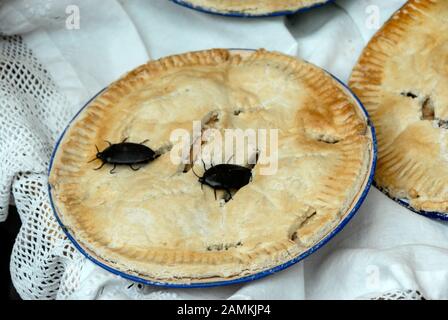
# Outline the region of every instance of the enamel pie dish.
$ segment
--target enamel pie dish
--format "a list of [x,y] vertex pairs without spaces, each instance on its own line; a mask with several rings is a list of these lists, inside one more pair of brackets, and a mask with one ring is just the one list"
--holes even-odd
[[448,64],[448,0],[412,0],[407,2],[373,38],[364,51],[351,77],[350,86],[367,108],[378,134],[379,158],[375,182],[380,189],[392,198],[416,212],[436,218],[447,219],[448,215]]
[[[376,143],[374,131],[362,106],[348,89],[328,73],[304,61],[275,52],[215,49],[167,57],[141,66],[109,86],[83,108],[66,130],[55,149],[50,168],[49,184],[51,201],[57,218],[67,235],[81,252],[101,267],[129,279],[147,284],[177,287],[197,287],[221,285],[252,280],[263,277],[290,266],[316,251],[342,229],[359,208],[371,186],[376,158]],[[171,133],[177,129],[190,130],[195,120],[219,133],[229,129],[262,129],[279,131],[276,151],[269,143],[259,149],[260,154],[277,154],[277,171],[271,175],[262,174],[264,164],[254,165],[251,183],[231,194],[233,199],[225,201],[220,190],[216,199],[212,188],[199,184],[197,175],[204,174],[203,163],[192,162],[185,166],[173,163]],[[92,160],[97,153],[96,145],[101,151],[109,145],[106,141],[116,143],[127,139],[133,142],[148,140],[147,145],[160,153],[160,157],[136,171],[118,166],[114,175],[110,166],[95,170],[102,163]]]
[[245,1],[237,0],[171,0],[174,2],[188,8],[203,12],[236,17],[259,17],[280,16],[292,14],[302,11],[318,7],[324,4],[333,1],[331,0],[243,0]]

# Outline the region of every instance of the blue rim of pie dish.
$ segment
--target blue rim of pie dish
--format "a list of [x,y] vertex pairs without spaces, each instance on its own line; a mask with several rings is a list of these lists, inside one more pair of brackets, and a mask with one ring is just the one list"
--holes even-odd
[[[259,272],[255,274],[235,279],[224,281],[182,283],[178,284],[174,283],[149,280],[139,276],[130,274],[112,267],[94,257],[79,243],[65,226],[60,218],[55,206],[51,190],[52,190],[50,182],[48,180],[48,190],[51,208],[58,223],[67,237],[79,252],[94,264],[106,270],[115,275],[131,281],[145,285],[176,289],[187,288],[205,288],[227,286],[245,283],[255,281],[277,273],[286,269],[294,265],[303,260],[321,248],[326,244],[347,225],[359,210],[366,198],[370,190],[373,183],[378,154],[376,133],[366,109],[358,97],[353,93],[349,87],[329,72],[324,70],[328,74],[338,82],[351,96],[357,103],[359,109],[362,110],[372,137],[371,166],[369,176],[361,195],[356,203],[349,212],[330,233],[313,246],[293,259],[275,267]],[[69,123],[57,141],[51,157],[48,172],[48,177],[50,176],[56,154],[62,141],[68,130],[81,113],[99,96],[108,88],[106,87],[93,97],[83,106]],[[232,51],[255,51],[251,49],[228,49]]]
[[276,17],[296,14],[297,13],[303,12],[320,7],[333,2],[336,0],[328,0],[324,2],[315,4],[305,7],[300,8],[295,10],[291,10],[271,12],[259,14],[249,14],[241,12],[227,12],[229,13],[214,10],[206,7],[194,5],[187,0],[169,0],[174,3],[187,8],[203,13],[222,16],[228,17],[241,18],[259,18]]
[[384,188],[380,186],[374,180],[373,185],[376,188],[392,200],[402,206],[415,213],[431,219],[442,221],[448,221],[448,213],[436,212],[432,212],[428,211],[418,210],[412,207],[409,202],[403,199],[397,198],[393,196]]

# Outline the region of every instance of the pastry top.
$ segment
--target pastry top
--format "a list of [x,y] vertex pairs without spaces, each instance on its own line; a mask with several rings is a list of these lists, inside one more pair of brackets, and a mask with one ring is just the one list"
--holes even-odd
[[[55,207],[64,225],[90,254],[116,269],[152,280],[175,283],[208,282],[238,278],[265,270],[291,260],[326,236],[346,215],[360,196],[360,191],[367,183],[372,157],[372,139],[365,120],[353,99],[340,84],[325,72],[307,63],[285,55],[262,50],[245,53],[216,49],[169,57],[143,65],[113,84],[86,107],[68,129],[56,152],[50,176],[51,192]],[[205,124],[211,113],[216,115],[209,125],[218,131],[229,129],[255,129],[278,130],[278,171],[272,175],[260,174],[266,165],[259,164],[254,167],[252,182],[237,192],[229,202],[222,201],[222,194],[215,200],[213,189],[201,185],[191,168],[173,163],[171,133],[177,129],[192,130],[193,120]],[[95,144],[102,150],[108,146],[105,141],[120,142],[125,138],[137,143],[150,138],[148,145],[154,150],[162,150],[160,157],[137,172],[121,166],[114,175],[109,174],[110,166],[94,172],[100,162],[88,163],[96,154]],[[269,143],[259,153],[273,154],[275,145]],[[202,163],[194,166],[196,173],[203,173]]]
[[448,89],[448,0],[411,0],[377,33],[366,48],[353,72],[350,85],[366,107],[377,130],[379,149],[379,157],[376,176],[376,184],[393,197],[407,199],[415,210],[448,212]]
[[260,15],[279,12],[285,12],[296,11],[300,9],[327,2],[329,0],[243,0],[245,1],[237,0],[181,0],[195,7],[205,8],[210,11],[229,14],[234,13],[241,13],[249,15]]

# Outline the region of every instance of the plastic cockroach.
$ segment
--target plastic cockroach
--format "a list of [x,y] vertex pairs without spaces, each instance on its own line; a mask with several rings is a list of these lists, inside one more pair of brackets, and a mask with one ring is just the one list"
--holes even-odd
[[105,164],[111,164],[115,167],[109,172],[114,175],[117,165],[128,165],[133,171],[137,171],[141,169],[141,167],[135,168],[136,165],[143,165],[153,161],[159,157],[160,155],[148,147],[143,144],[149,141],[147,140],[139,144],[125,142],[129,139],[125,139],[122,143],[114,144],[106,141],[110,146],[101,152],[96,145],[97,152],[96,157],[88,163],[98,160],[102,160],[102,165],[94,170],[99,170],[103,168]]
[[[206,185],[214,189],[215,199],[217,199],[216,190],[222,190],[226,191],[230,199],[232,199],[231,190],[238,190],[249,184],[252,180],[253,177],[251,168],[230,164],[222,164],[214,166],[208,169],[207,169],[203,160],[204,169],[205,171],[203,176],[201,178],[193,169],[193,173],[198,177],[202,187]],[[257,155],[257,163],[258,161],[258,153]]]

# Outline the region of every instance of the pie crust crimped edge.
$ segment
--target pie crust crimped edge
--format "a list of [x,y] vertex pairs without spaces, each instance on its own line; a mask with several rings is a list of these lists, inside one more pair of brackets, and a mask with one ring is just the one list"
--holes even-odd
[[[67,131],[55,155],[50,177],[51,194],[57,214],[67,231],[74,236],[83,250],[100,262],[127,274],[140,277],[156,283],[165,282],[180,284],[195,282],[200,283],[227,281],[255,274],[272,268],[292,260],[330,233],[355,204],[368,180],[368,172],[371,165],[372,137],[359,137],[366,140],[362,151],[356,149],[365,175],[352,178],[356,186],[337,219],[318,221],[313,225],[308,226],[308,230],[303,230],[305,247],[293,245],[289,242],[277,243],[270,248],[264,248],[258,253],[259,257],[247,256],[218,258],[211,253],[203,256],[194,252],[188,259],[196,264],[190,265],[181,264],[185,256],[175,254],[171,256],[161,256],[153,252],[137,259],[128,259],[104,249],[101,245],[95,244],[95,240],[80,232],[79,222],[74,217],[74,209],[78,200],[69,198],[70,189],[77,188],[76,179],[72,175],[77,169],[76,159],[84,161],[84,157],[78,158],[77,154],[90,152],[90,147],[83,144],[81,140],[95,134],[95,123],[101,120],[100,116],[136,87],[143,86],[148,81],[167,70],[184,66],[219,64],[225,62],[239,63],[242,59],[241,55],[231,53],[227,50],[216,49],[207,51],[187,53],[154,61],[135,69],[113,84],[89,104]],[[279,54],[260,50],[250,55],[249,60],[268,56],[273,59],[280,59],[288,61],[288,67],[293,69],[314,88],[320,97],[334,102],[334,107],[345,124],[349,134],[357,135],[361,132],[367,133],[367,125],[362,118],[361,111],[353,107],[354,102],[349,99],[339,83],[326,73],[305,62]],[[350,167],[344,163],[338,183],[344,183],[344,176],[351,176]],[[153,264],[141,263],[140,260],[151,260]],[[354,153],[348,145],[346,153]],[[331,190],[332,194],[338,190]]]

